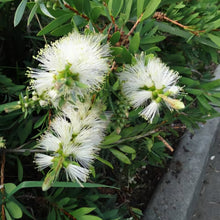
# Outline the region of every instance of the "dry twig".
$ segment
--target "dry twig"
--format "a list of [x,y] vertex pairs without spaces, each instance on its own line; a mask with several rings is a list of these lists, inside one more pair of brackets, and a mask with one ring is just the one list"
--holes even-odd
[[158,134],[157,138],[164,143],[164,144],[172,153],[174,150],[170,145],[164,138],[159,135]]

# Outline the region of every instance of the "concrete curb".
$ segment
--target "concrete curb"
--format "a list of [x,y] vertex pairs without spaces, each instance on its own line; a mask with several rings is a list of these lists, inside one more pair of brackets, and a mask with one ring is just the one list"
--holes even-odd
[[[148,205],[144,214],[143,220],[191,220],[195,206],[195,202],[197,199],[202,186],[202,182],[208,160],[210,148],[211,148],[216,138],[216,134],[220,125],[220,118],[210,119],[205,125],[200,125],[200,129],[195,130],[194,136],[188,131],[184,136],[178,148],[173,157],[169,170],[165,175],[156,190],[156,191]],[[220,65],[216,70],[216,79],[220,77]]]

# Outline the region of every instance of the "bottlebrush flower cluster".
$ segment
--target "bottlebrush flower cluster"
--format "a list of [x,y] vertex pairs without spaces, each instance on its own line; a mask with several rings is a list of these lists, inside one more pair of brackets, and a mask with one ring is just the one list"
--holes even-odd
[[125,95],[130,101],[131,105],[135,108],[142,106],[146,107],[140,112],[141,116],[152,123],[153,120],[156,114],[159,114],[159,109],[161,104],[163,100],[167,106],[170,110],[174,109],[178,110],[184,108],[184,104],[180,101],[176,99],[170,97],[175,96],[180,92],[181,88],[176,85],[178,81],[179,77],[178,73],[171,70],[157,58],[150,58],[146,66],[145,61],[145,57],[142,53],[140,57],[136,59],[137,63],[133,66],[127,66],[124,72],[121,73],[119,77],[123,87],[122,89]]
[[93,105],[88,98],[84,103],[77,101],[74,105],[68,104],[63,107],[60,114],[52,121],[50,130],[44,134],[39,142],[38,147],[50,153],[50,156],[38,152],[35,156],[35,161],[40,171],[50,166],[52,167],[51,171],[54,175],[50,174],[46,177],[43,187],[45,191],[58,176],[62,167],[66,172],[67,179],[80,183],[80,181],[85,182],[89,173],[89,169],[99,149],[98,147],[104,136],[104,131],[107,124],[107,120],[103,120],[100,118],[102,106],[101,103]]
[[103,35],[94,34],[92,35],[82,35],[77,32],[74,32],[56,41],[50,45],[46,45],[44,49],[41,49],[38,55],[35,59],[40,62],[39,69],[30,69],[29,75],[32,79],[32,87],[43,100],[53,104],[56,108],[61,100],[76,99],[77,96],[82,96],[89,92],[98,90],[103,82],[106,73],[108,69],[109,45],[102,45]]
[[42,49],[36,58],[40,62],[39,69],[30,69],[29,75],[32,79],[31,84],[33,89],[37,94],[43,106],[50,104],[57,108],[60,112],[56,118],[52,121],[50,129],[42,137],[37,147],[44,150],[49,154],[36,153],[35,157],[35,161],[39,170],[51,167],[44,181],[42,188],[45,190],[49,189],[53,183],[58,178],[61,168],[65,170],[67,179],[79,182],[85,182],[88,176],[91,165],[99,148],[98,147],[103,138],[105,129],[107,125],[107,120],[101,120],[100,118],[102,107],[101,103],[96,103],[92,104],[91,100],[90,93],[98,90],[103,82],[108,69],[109,45],[102,45],[103,36],[95,34],[87,35],[82,35],[76,32],[74,32],[60,39]]
[[[102,45],[103,36],[95,34],[87,35],[82,35],[76,32],[73,32],[41,50],[36,58],[40,62],[39,69],[30,69],[29,75],[32,79],[31,83],[34,95],[41,106],[51,104],[59,111],[58,115],[53,119],[49,130],[43,134],[38,144],[38,148],[47,152],[47,154],[39,153],[35,154],[35,162],[39,170],[50,167],[42,186],[43,190],[49,189],[53,183],[58,177],[61,170],[65,170],[67,180],[76,181],[80,184],[86,181],[90,171],[91,165],[99,149],[99,145],[103,139],[108,120],[101,119],[103,106],[100,101],[92,103],[91,92],[97,92],[102,84],[109,68],[109,60],[110,50],[108,44]],[[133,66],[127,65],[124,71],[119,74],[119,78],[122,85],[122,91],[135,109],[144,105],[144,109],[140,112],[140,115],[151,122],[159,111],[162,101],[165,102],[169,109],[182,109],[185,105],[180,101],[171,97],[175,96],[180,92],[181,88],[176,85],[179,78],[179,74],[171,70],[157,58],[150,58],[146,64],[144,55],[143,53]]]

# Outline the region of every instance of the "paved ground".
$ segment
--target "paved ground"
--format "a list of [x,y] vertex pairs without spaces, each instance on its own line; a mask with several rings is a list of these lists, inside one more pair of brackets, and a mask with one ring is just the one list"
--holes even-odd
[[196,206],[193,216],[191,220],[220,220],[220,127],[217,133],[217,138],[214,145],[211,149],[208,164],[204,178],[202,188],[201,190],[197,201],[194,201],[197,203]]

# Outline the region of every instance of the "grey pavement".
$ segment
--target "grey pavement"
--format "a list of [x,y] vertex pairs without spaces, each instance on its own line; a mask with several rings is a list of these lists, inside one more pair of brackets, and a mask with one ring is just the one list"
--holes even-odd
[[219,129],[217,134],[217,138],[214,145],[213,146],[210,151],[209,159],[204,178],[202,187],[198,198],[196,202],[195,200],[196,206],[192,219],[193,220],[220,220],[220,129]]

